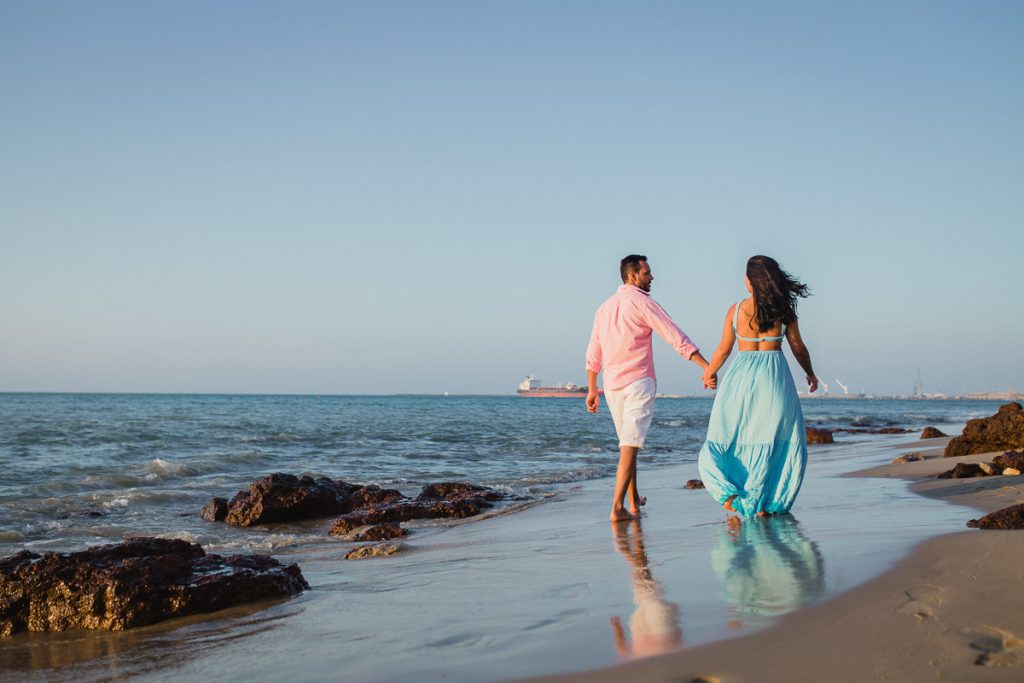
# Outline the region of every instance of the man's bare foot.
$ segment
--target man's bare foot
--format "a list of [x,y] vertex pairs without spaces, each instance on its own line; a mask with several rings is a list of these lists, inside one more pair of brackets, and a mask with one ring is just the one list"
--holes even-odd
[[634,516],[640,516],[640,507],[645,506],[647,501],[647,496],[637,496],[638,500],[637,499],[631,500],[630,511]]
[[629,512],[620,506],[618,507],[613,507],[610,517],[610,522],[616,522],[627,521],[633,519],[637,519],[637,515]]
[[736,495],[732,495],[726,500],[723,505],[724,509],[731,512],[738,512],[732,505],[732,503],[736,497]]

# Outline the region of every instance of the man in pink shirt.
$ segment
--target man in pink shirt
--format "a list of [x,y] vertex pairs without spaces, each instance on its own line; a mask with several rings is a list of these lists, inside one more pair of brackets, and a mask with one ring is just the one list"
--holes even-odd
[[[656,332],[684,358],[693,362],[703,369],[708,365],[696,346],[649,295],[653,278],[646,256],[633,254],[623,258],[620,264],[620,274],[624,284],[598,308],[586,354],[588,389],[586,404],[589,412],[596,413],[600,402],[596,379],[603,367],[605,394],[619,440],[620,456],[610,519],[614,522],[638,517],[647,499],[639,495],[636,485],[636,465],[638,452],[643,446],[652,419],[656,386],[652,345],[652,332]],[[628,512],[623,504],[627,491],[630,497]],[[715,388],[713,381],[707,388]]]

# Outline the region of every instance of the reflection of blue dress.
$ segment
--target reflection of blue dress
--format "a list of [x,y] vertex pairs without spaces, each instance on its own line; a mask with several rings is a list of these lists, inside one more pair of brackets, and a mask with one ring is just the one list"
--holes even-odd
[[[752,516],[759,512],[774,514],[787,512],[793,504],[802,482],[807,458],[803,416],[792,375],[781,350],[769,351],[739,351],[737,359],[730,365],[722,379],[713,406],[706,440],[700,452],[698,465],[701,477],[709,493],[720,503],[735,495],[732,505],[742,516]],[[784,328],[782,336],[753,339],[735,335],[740,339],[751,341],[782,341]]]
[[754,620],[746,622],[748,626],[762,621],[756,617],[772,617],[782,615],[819,598],[825,592],[825,573],[824,562],[816,544],[805,537],[795,519],[790,515],[778,519],[751,520],[744,523],[737,529],[724,532],[718,547],[711,551],[712,569],[724,580],[726,597],[737,614]]

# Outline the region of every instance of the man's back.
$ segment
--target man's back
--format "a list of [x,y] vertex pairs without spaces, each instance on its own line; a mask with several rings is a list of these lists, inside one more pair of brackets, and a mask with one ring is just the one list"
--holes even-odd
[[587,353],[587,369],[597,373],[604,369],[604,390],[617,390],[645,377],[655,378],[651,333],[656,331],[685,358],[689,359],[698,349],[661,307],[643,290],[631,284],[624,284],[598,308]]

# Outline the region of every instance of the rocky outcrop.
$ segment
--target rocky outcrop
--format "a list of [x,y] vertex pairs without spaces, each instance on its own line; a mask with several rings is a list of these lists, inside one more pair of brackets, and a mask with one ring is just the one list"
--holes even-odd
[[921,431],[920,439],[928,439],[946,437],[947,435],[940,430],[935,427],[931,426],[927,426]]
[[896,464],[920,461],[924,459],[923,454],[918,452],[910,452],[896,458],[891,461],[892,464]]
[[806,438],[807,444],[829,444],[834,443],[833,435],[831,430],[808,427],[806,429]]
[[944,457],[950,457],[1004,450],[1010,450],[1024,447],[1024,410],[1020,403],[1013,402],[1001,406],[996,414],[989,417],[970,420],[965,427],[961,436],[953,438],[946,447]]
[[1024,504],[1018,504],[1002,509],[986,515],[978,519],[972,519],[967,522],[967,526],[972,528],[1002,530],[1017,529],[1024,529]]
[[705,488],[703,481],[699,479],[691,479],[686,482],[684,488],[688,490],[696,490]]
[[364,526],[383,524],[397,524],[401,522],[419,519],[446,518],[463,518],[473,516],[493,506],[493,501],[503,498],[502,494],[492,489],[463,483],[440,483],[426,486],[416,499],[405,498],[369,504],[340,516],[329,531],[331,535],[344,536]]
[[21,552],[0,560],[0,637],[23,631],[63,631],[73,629],[120,630],[159,622],[170,618],[213,611],[265,598],[295,594],[309,587],[296,564],[285,566],[272,558],[258,555],[225,557],[206,554],[200,545],[180,540],[149,538],[135,538],[119,544],[99,546],[71,554]]
[[294,521],[329,517],[369,505],[384,503],[405,498],[399,491],[372,486],[363,486],[323,477],[315,479],[309,476],[298,477],[290,474],[275,473],[253,482],[247,490],[238,492],[230,501],[220,498],[214,498],[201,510],[201,516],[208,521],[224,521],[232,525],[245,527],[259,524]]

